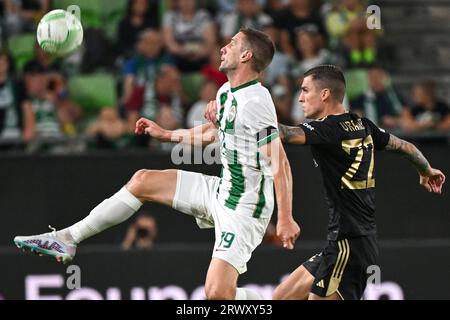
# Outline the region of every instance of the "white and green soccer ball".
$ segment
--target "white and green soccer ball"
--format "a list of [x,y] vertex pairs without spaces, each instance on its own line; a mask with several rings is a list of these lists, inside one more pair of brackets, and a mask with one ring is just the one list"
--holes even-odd
[[73,14],[64,10],[59,9],[48,12],[41,20],[37,29],[37,39],[39,46],[46,52],[55,55],[61,56],[66,55],[78,49],[82,42],[83,38],[83,29],[80,20]]

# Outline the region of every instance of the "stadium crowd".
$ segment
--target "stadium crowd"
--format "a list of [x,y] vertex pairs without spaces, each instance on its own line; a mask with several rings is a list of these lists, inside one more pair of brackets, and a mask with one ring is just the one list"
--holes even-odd
[[242,27],[252,27],[268,33],[279,50],[260,81],[270,89],[277,110],[279,123],[294,125],[306,121],[298,101],[298,89],[303,73],[310,68],[325,63],[338,65],[346,72],[347,84],[346,108],[367,117],[381,127],[401,133],[441,132],[448,136],[450,129],[450,110],[447,104],[437,97],[434,82],[419,78],[407,97],[402,96],[396,88],[388,71],[383,68],[382,47],[383,29],[368,29],[366,9],[370,2],[362,0],[154,0],[100,0],[76,1],[81,9],[81,18],[84,29],[84,40],[82,48],[69,56],[60,58],[48,56],[36,43],[35,31],[40,18],[53,8],[67,8],[71,3],[65,0],[5,0],[0,3],[1,50],[0,55],[0,150],[25,150],[29,152],[48,150],[55,152],[78,152],[91,149],[113,149],[152,148],[156,150],[170,150],[170,146],[158,144],[147,137],[136,137],[134,133],[135,121],[142,116],[153,120],[165,128],[192,127],[203,122],[203,111],[208,101],[214,100],[218,88],[228,80],[218,69],[220,62],[220,49]]

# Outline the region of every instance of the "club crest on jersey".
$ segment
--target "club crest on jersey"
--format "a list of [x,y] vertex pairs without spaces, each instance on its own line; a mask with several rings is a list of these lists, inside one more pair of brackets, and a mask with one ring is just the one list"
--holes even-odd
[[232,105],[229,110],[227,117],[227,121],[229,122],[233,122],[236,116],[236,106],[234,105]]

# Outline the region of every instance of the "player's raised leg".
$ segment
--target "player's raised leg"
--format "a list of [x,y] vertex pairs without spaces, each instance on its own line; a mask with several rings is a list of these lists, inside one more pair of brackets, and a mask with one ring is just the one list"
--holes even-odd
[[126,220],[130,217],[142,206],[143,202],[155,202],[171,206],[175,194],[177,182],[177,170],[166,170],[162,171],[150,170],[139,170],[133,176],[126,186],[122,188],[114,195],[106,199],[94,208],[87,217],[66,229],[33,236],[18,236],[13,239],[17,246],[39,254],[54,256],[59,261],[66,263],[71,261],[75,254],[77,244],[86,239]]

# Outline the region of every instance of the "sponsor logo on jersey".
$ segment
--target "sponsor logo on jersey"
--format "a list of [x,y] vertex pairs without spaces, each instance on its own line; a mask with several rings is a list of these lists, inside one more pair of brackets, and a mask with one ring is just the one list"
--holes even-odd
[[317,285],[315,286],[321,287],[319,288],[324,288],[324,282],[325,281],[321,280],[315,284]]

